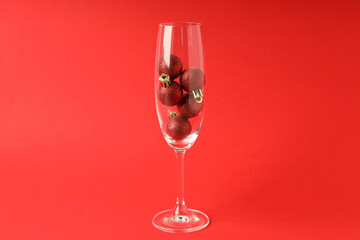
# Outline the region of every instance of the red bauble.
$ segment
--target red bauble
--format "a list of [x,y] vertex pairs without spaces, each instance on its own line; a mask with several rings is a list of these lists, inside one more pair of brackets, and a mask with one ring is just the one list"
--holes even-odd
[[195,98],[188,94],[185,94],[182,99],[179,103],[177,107],[179,114],[188,118],[190,118],[194,117],[200,113],[202,106],[202,102],[199,103]]
[[175,81],[171,81],[170,86],[165,87],[159,86],[159,98],[160,102],[167,106],[173,106],[177,104],[182,99],[183,93],[181,86],[176,82]]
[[190,92],[197,89],[202,89],[204,85],[205,81],[204,73],[199,69],[195,67],[191,67],[186,69],[182,72],[180,79],[180,83],[182,87],[185,91]]
[[191,125],[187,118],[186,118],[182,116],[173,116],[173,117],[169,119],[167,126],[167,134],[171,137],[176,140],[180,140],[184,138],[190,134],[191,132]]
[[171,79],[175,79],[181,74],[183,66],[182,62],[178,56],[171,54],[170,55],[164,56],[159,60],[158,67],[159,74],[160,74],[164,73],[169,75]]

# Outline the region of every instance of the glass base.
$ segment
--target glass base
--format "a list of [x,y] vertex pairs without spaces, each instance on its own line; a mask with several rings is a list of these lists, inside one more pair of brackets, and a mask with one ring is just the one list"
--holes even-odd
[[174,210],[166,210],[158,213],[154,217],[152,221],[154,226],[159,229],[166,232],[181,233],[198,231],[207,227],[210,221],[207,215],[199,211],[191,209],[188,209],[187,213],[183,215],[175,215]]

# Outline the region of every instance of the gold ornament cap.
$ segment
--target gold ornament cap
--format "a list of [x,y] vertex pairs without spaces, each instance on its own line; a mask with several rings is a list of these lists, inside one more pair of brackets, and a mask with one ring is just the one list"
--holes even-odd
[[198,89],[194,90],[191,92],[193,96],[194,97],[196,102],[201,103],[203,99],[203,94],[202,89]]
[[174,117],[179,116],[177,112],[170,112],[169,116],[169,120],[170,119]]
[[162,73],[160,77],[159,76],[160,85],[163,87],[167,87],[171,85],[170,80],[170,76],[168,74]]

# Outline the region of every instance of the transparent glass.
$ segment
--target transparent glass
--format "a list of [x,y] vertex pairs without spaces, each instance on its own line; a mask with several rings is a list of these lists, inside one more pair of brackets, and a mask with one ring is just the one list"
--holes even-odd
[[177,162],[177,201],[173,209],[163,211],[155,215],[153,219],[153,225],[162,231],[171,232],[191,232],[200,230],[206,227],[209,223],[209,218],[203,213],[199,211],[187,208],[184,199],[184,157],[186,150],[190,148],[194,143],[198,136],[203,118],[206,95],[205,90],[205,78],[203,48],[200,28],[202,24],[187,22],[182,23],[162,23],[159,25],[157,42],[155,66],[155,98],[157,113],[162,133],[169,146],[175,150]]

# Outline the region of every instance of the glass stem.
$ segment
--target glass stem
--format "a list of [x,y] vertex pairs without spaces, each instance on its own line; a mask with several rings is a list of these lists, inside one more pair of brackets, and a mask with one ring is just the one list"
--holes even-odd
[[184,160],[185,150],[175,150],[177,161],[177,200],[175,208],[175,215],[185,215],[189,212],[185,204],[184,197]]

